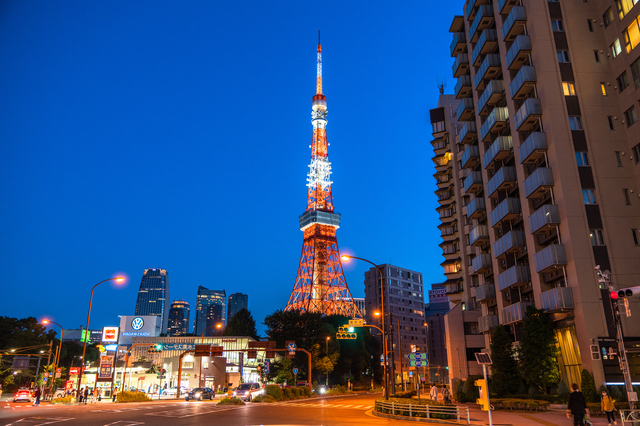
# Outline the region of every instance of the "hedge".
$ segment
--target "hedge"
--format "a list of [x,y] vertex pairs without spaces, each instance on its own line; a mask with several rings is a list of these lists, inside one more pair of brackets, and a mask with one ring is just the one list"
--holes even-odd
[[490,403],[497,409],[507,409],[511,410],[518,409],[516,410],[544,411],[548,410],[550,404],[548,401],[529,399],[505,398],[491,398]]
[[245,405],[245,404],[241,399],[234,397],[225,397],[225,398],[220,401],[219,401],[217,405]]
[[254,398],[252,398],[251,402],[259,403],[263,402],[268,403],[277,402],[277,400],[270,395],[259,395]]
[[[601,410],[601,403],[587,403],[587,407],[592,415],[605,415],[604,411]],[[628,403],[624,402],[617,402],[617,401],[613,403],[616,409],[616,410],[627,409],[629,407]]]
[[311,392],[309,388],[310,387],[304,386],[300,386],[302,387],[298,387],[300,394],[301,397],[309,397],[311,396]]
[[122,391],[117,393],[116,402],[125,402],[146,401],[152,401],[144,392],[138,392]]
[[75,397],[71,396],[66,396],[68,397],[58,398],[54,398],[51,402],[54,404],[58,403],[62,404],[66,404],[75,402]]
[[265,394],[270,396],[274,398],[275,400],[279,401],[283,400],[284,393],[283,392],[282,388],[281,388],[277,385],[267,385],[265,390]]

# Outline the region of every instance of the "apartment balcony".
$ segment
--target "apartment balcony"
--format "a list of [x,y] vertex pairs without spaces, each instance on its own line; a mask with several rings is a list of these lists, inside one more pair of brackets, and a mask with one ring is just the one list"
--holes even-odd
[[528,284],[531,280],[531,275],[530,270],[528,265],[515,265],[513,266],[497,276],[498,288],[502,291],[514,286],[520,286]]
[[537,98],[527,98],[514,116],[514,121],[518,131],[531,131],[539,121],[542,114],[541,100]]
[[484,197],[476,197],[471,200],[467,206],[467,217],[474,219],[476,219],[483,216],[486,212],[485,200]]
[[468,121],[463,124],[459,134],[460,143],[469,144],[474,141],[477,137],[477,127],[475,121]]
[[501,324],[505,325],[514,323],[519,322],[523,320],[525,315],[527,306],[532,304],[529,302],[519,302],[511,305],[505,308],[500,311],[501,320]]
[[437,185],[441,185],[449,183],[451,180],[451,175],[448,173],[437,173],[433,175],[436,180],[437,184]]
[[490,28],[495,22],[493,12],[493,7],[490,3],[489,5],[482,5],[479,7],[473,22],[470,27],[469,34],[471,41],[475,43],[478,39],[479,35],[479,31]]
[[447,237],[455,235],[458,232],[457,221],[450,221],[441,224],[437,227],[440,229],[441,233],[441,237]]
[[551,204],[544,204],[529,217],[529,225],[531,233],[535,235],[545,233],[556,227],[556,226],[560,224],[559,210],[557,205]]
[[449,144],[449,142],[448,138],[438,138],[440,139],[435,139],[431,141],[431,143],[434,149],[434,151],[442,150],[447,148]]
[[487,271],[492,268],[492,259],[490,254],[486,253],[481,253],[472,259],[472,274],[482,273]]
[[497,197],[497,190],[505,190],[509,188],[517,182],[517,175],[515,167],[507,166],[501,167],[487,183],[486,188],[486,194],[490,197]]
[[518,35],[523,34],[525,30],[525,26],[527,19],[526,11],[524,7],[520,6],[516,6],[512,8],[504,22],[502,28],[502,33],[503,41],[510,42],[514,40]]
[[495,289],[495,285],[492,283],[485,283],[476,287],[476,302],[488,301],[496,298]]
[[442,248],[443,252],[443,256],[455,255],[459,253],[459,240],[457,237],[455,240],[451,241],[446,241],[438,245]]
[[472,171],[464,180],[464,185],[465,193],[474,193],[482,188],[482,173],[478,171]]
[[512,81],[509,87],[510,87],[511,99],[522,99],[526,98],[534,87],[537,80],[536,70],[534,66],[522,66],[521,68]]
[[453,32],[453,38],[452,42],[450,46],[451,56],[454,57],[462,53],[465,53],[467,48],[465,33],[463,32]]
[[503,15],[508,14],[512,8],[518,4],[518,0],[498,0],[498,9],[500,14]]
[[479,317],[478,322],[478,330],[483,333],[491,331],[491,329],[499,324],[498,315],[487,315]]
[[472,92],[471,78],[470,75],[461,75],[458,79],[454,89],[454,94],[455,92],[456,99],[461,99],[466,98],[471,96]]
[[435,165],[437,171],[443,171],[450,167],[451,157],[451,153],[447,152],[447,153],[437,155],[432,158],[432,161],[434,161]]
[[567,312],[575,307],[574,305],[571,288],[565,287],[558,287],[540,294],[541,308],[542,309],[547,312]]
[[488,229],[486,225],[478,225],[470,231],[469,236],[470,245],[479,246],[483,245],[489,241]]
[[443,220],[450,220],[450,219],[455,217],[456,213],[456,209],[455,202],[453,202],[445,205],[441,205],[435,209],[438,211],[440,219]]
[[479,163],[480,159],[479,151],[479,147],[476,145],[469,145],[463,153],[461,157],[461,164],[463,168],[472,168]]
[[461,266],[460,262],[461,260],[459,257],[455,259],[450,259],[446,260],[440,264],[444,269],[444,274],[446,275],[450,275],[459,274],[461,271]]
[[542,198],[545,194],[547,190],[553,187],[554,181],[552,171],[550,168],[538,167],[524,182],[524,190],[526,198]]
[[475,67],[480,66],[482,59],[482,55],[494,52],[497,46],[498,39],[497,36],[497,31],[494,29],[485,29],[481,34],[476,45],[473,50],[471,56],[471,62]]
[[474,78],[474,86],[476,90],[483,90],[485,85],[485,79],[492,79],[496,77],[501,70],[501,63],[499,54],[487,54],[484,59]]
[[448,295],[452,295],[461,293],[464,291],[463,284],[459,282],[458,283],[450,285],[445,286],[445,294]]
[[498,259],[502,257],[508,253],[514,253],[519,251],[523,249],[527,245],[525,236],[524,235],[524,231],[513,230],[508,232],[501,237],[493,246],[493,255]]
[[463,53],[456,56],[452,69],[453,77],[457,78],[461,76],[469,73],[469,63],[468,54]]
[[518,35],[515,39],[511,47],[508,51],[506,57],[506,62],[509,70],[515,70],[519,69],[523,66],[525,61],[528,57],[532,49],[531,44],[530,37],[527,35]]
[[481,96],[480,97],[477,104],[477,110],[480,115],[488,115],[488,105],[494,105],[503,98],[504,94],[504,87],[503,80],[490,80]]
[[445,202],[450,200],[453,198],[454,194],[453,188],[443,188],[445,189],[440,189],[436,191],[435,192],[439,202]]
[[461,101],[456,111],[457,119],[459,121],[469,121],[474,119],[474,107],[473,98],[465,98],[461,100]]
[[548,148],[546,136],[545,132],[532,132],[525,140],[519,148],[519,152],[520,162],[523,164],[533,164],[543,157]]
[[480,139],[484,142],[488,142],[490,139],[490,132],[498,132],[504,128],[508,123],[509,113],[507,107],[495,107],[482,125],[480,131]]
[[534,256],[536,268],[536,272],[540,273],[547,272],[560,268],[567,264],[565,247],[562,245],[552,244],[537,252]]
[[492,229],[499,225],[504,221],[509,220],[513,220],[519,217],[521,210],[520,198],[514,198],[510,197],[504,199],[501,203],[497,205],[495,209],[490,213],[490,222]]
[[512,136],[500,136],[493,142],[483,156],[483,162],[485,169],[493,169],[494,165],[494,161],[498,161],[503,160],[511,155],[512,149]]

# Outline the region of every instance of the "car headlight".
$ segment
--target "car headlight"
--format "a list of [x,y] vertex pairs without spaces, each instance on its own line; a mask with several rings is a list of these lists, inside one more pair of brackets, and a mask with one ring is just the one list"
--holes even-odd
[[233,395],[234,396],[238,395],[237,394],[234,390]]
[[199,392],[198,392],[194,394],[196,395],[194,396],[198,397],[202,394]]

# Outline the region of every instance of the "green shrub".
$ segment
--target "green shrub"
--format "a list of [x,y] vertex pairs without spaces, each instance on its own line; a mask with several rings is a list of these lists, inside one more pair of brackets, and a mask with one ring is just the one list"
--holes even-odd
[[277,402],[275,398],[274,398],[270,395],[259,395],[254,398],[253,398],[251,402],[261,403],[263,402],[268,403]]
[[353,393],[352,391],[348,390],[345,386],[337,385],[325,393],[328,395],[339,395]]
[[400,392],[395,392],[397,393],[393,396],[396,398],[411,398],[418,393],[414,390],[410,390],[412,391]]
[[300,389],[296,387],[291,387],[290,390],[294,399],[296,399],[300,398]]
[[618,386],[612,386],[611,389],[610,395],[613,400],[618,401],[622,401],[623,399],[623,395]]
[[283,397],[284,400],[288,400],[293,399],[293,394],[291,390],[291,388],[285,388],[287,387],[283,388],[282,387]]
[[298,389],[300,392],[301,397],[309,397],[311,396],[311,392],[309,388],[306,386],[300,386],[302,387],[298,387]]
[[564,401],[568,401],[568,397],[570,393],[569,387],[567,385],[564,381],[565,380],[561,380],[558,384],[557,391],[559,399],[560,398]]
[[463,390],[464,384],[462,380],[455,378],[457,379],[453,379],[453,389],[452,396],[455,401],[460,403],[463,402],[467,402],[467,398]]
[[145,393],[136,391],[134,392],[126,391],[122,391],[117,393],[116,402],[125,402],[148,401],[152,401]]
[[66,397],[58,398],[54,398],[51,402],[55,404],[58,403],[62,404],[69,403],[73,403],[75,400],[76,399],[72,396],[68,396]]
[[282,388],[276,385],[267,385],[265,391],[266,395],[268,395],[275,399],[276,401],[280,401],[283,400],[284,396]]
[[225,397],[225,398],[220,401],[219,401],[217,405],[245,405],[245,404],[241,399],[234,397]]
[[470,375],[464,383],[463,387],[463,391],[466,397],[466,402],[475,402],[479,397],[479,392],[478,387],[475,386],[474,382],[478,379],[482,379],[482,376],[476,375]]
[[550,404],[548,401],[533,399],[526,399],[504,398],[491,398],[491,404],[497,409],[508,409],[512,410],[517,409],[517,410],[544,411],[548,410]]
[[581,373],[581,390],[584,395],[587,402],[599,402],[599,398],[595,387],[595,383],[593,377],[587,369],[583,369]]

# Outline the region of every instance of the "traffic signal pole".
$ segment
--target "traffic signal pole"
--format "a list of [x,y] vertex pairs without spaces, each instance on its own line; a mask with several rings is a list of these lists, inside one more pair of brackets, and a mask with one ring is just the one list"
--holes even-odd
[[486,397],[488,408],[489,426],[493,426],[490,399],[488,382],[487,375],[487,365],[483,363],[483,374],[486,385]]

